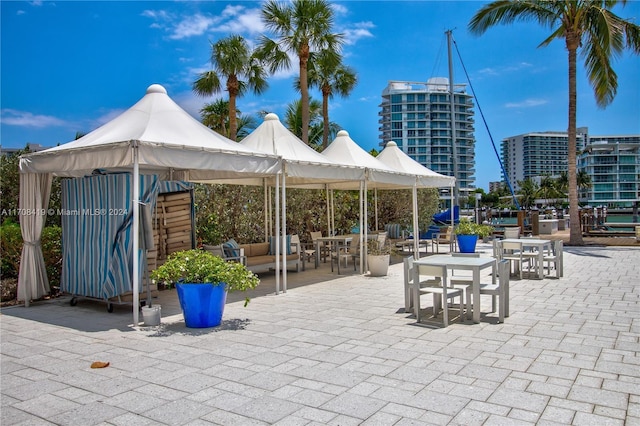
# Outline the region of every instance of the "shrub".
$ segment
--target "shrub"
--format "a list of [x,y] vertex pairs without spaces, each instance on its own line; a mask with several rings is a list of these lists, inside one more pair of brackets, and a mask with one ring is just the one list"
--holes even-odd
[[8,221],[5,221],[0,228],[0,249],[1,269],[0,274],[3,279],[10,278],[17,278],[18,274],[23,243],[21,232],[19,224]]
[[[5,221],[0,228],[0,242],[1,276],[3,280],[10,278],[14,279],[18,277],[23,244],[20,226],[16,223]],[[62,248],[61,241],[62,231],[59,226],[50,226],[43,229],[41,240],[41,245],[49,282],[53,293],[56,293],[60,285],[61,270],[62,262]]]

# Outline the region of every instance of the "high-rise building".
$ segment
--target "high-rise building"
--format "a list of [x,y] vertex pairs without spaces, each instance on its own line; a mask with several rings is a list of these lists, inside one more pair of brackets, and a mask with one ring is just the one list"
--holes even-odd
[[606,206],[610,208],[627,208],[640,201],[640,135],[622,135],[620,136],[593,136],[588,138],[588,142],[579,153],[577,164],[578,170],[584,170],[591,179],[591,185],[585,188],[579,188],[579,198],[593,206]]
[[[436,172],[446,175],[456,177],[460,197],[465,197],[475,189],[475,163],[474,106],[472,96],[466,93],[466,84],[454,84],[454,116],[451,115],[451,109],[449,79],[439,77],[430,79],[426,82],[390,81],[382,93],[379,116],[381,147],[390,141],[394,141],[408,155],[419,163]],[[455,123],[455,148],[452,144],[452,123]]]
[[[596,206],[606,206],[612,208],[632,207],[634,203],[640,201],[640,135],[622,135],[590,136],[587,127],[579,127],[577,131],[577,173],[585,172],[591,181],[591,186],[579,189],[580,202]],[[557,177],[563,172],[568,172],[568,132],[547,132],[528,133],[503,139],[501,147],[501,158],[508,178],[515,192],[519,189],[518,182],[528,178],[539,183],[543,176]]]
[[[518,182],[527,179],[537,180],[544,176],[556,177],[568,169],[568,137],[566,132],[545,131],[528,133],[509,137],[502,140],[501,145],[501,158],[506,175],[503,174],[503,181],[508,179],[514,191],[519,189]],[[577,128],[577,146],[579,151],[584,146],[587,136],[588,128]]]

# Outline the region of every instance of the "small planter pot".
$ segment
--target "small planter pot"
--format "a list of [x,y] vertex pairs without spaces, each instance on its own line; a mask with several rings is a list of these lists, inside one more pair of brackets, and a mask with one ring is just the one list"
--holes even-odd
[[478,237],[477,235],[457,235],[458,246],[461,253],[475,253],[475,250]]
[[390,255],[367,255],[368,268],[371,276],[386,276],[388,272],[389,265],[390,259]]
[[161,305],[155,304],[151,306],[144,306],[141,308],[144,324],[146,326],[156,326],[160,325],[161,321]]
[[223,284],[177,283],[176,287],[186,326],[190,328],[205,328],[218,326],[221,322],[227,295],[227,285]]

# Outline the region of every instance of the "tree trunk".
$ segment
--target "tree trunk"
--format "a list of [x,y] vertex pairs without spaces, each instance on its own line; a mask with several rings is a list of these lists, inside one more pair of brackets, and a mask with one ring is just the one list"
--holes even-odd
[[236,101],[237,95],[239,91],[239,86],[237,78],[235,75],[230,75],[228,82],[227,87],[229,94],[229,139],[236,141],[237,135],[237,124]]
[[308,144],[309,136],[309,122],[310,118],[309,107],[308,79],[307,74],[307,67],[309,55],[309,46],[306,45],[301,47],[299,55],[300,81],[301,97],[302,129],[301,128],[302,133],[301,138],[305,144]]
[[323,97],[322,109],[323,119],[323,135],[322,144],[324,150],[328,147],[329,121],[328,110],[328,106],[329,90],[325,90],[324,87],[322,91]]
[[579,209],[577,179],[577,137],[576,132],[577,100],[576,55],[579,40],[579,36],[573,32],[569,32],[566,37],[566,43],[568,51],[569,73],[568,83],[569,87],[568,140],[568,174],[569,196],[570,230],[570,238],[569,243],[572,245],[584,245],[581,228]]

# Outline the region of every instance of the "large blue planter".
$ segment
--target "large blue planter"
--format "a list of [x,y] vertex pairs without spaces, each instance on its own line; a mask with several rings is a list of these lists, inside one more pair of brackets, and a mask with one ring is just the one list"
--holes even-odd
[[478,237],[477,235],[457,235],[458,246],[461,253],[474,253]]
[[227,284],[211,284],[177,283],[176,287],[186,326],[190,328],[201,328],[214,327],[220,325],[226,301],[227,291]]

